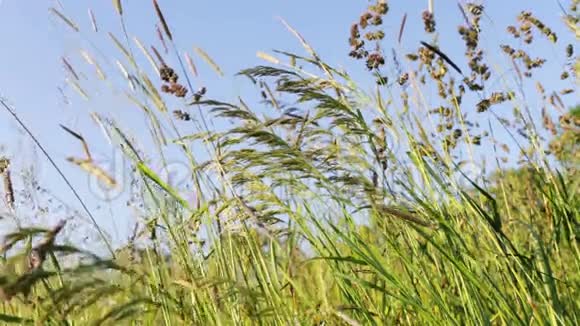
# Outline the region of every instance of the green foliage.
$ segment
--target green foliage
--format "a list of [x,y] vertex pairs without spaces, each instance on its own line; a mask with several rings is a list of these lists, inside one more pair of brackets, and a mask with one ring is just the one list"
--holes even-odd
[[580,164],[580,105],[575,106],[577,107],[571,108],[569,112],[560,118],[560,129],[558,135],[550,142],[550,147],[553,151],[557,159],[563,164],[568,167],[577,169]]
[[[481,22],[484,6],[469,4],[462,8],[466,23],[459,28],[470,70],[460,70],[446,51],[427,43],[406,57],[405,65],[396,63],[396,76],[385,76],[381,51],[369,53],[360,41],[360,30],[373,29],[367,39],[381,49],[379,27],[389,11],[385,1],[376,1],[351,28],[351,56],[362,61],[379,83],[368,93],[344,71],[325,63],[297,31],[286,25],[304,47],[308,56],[276,51],[282,59],[261,55],[273,64],[246,69],[239,73],[256,85],[263,102],[240,99],[232,103],[205,98],[205,89],[193,93],[188,73],[180,59],[157,55],[158,64],[144,46],[139,47],[159,75],[148,76],[126,41],[111,34],[112,48],[123,58],[121,79],[130,83],[124,92],[146,118],[154,146],[143,152],[121,123],[96,114],[92,118],[132,164],[137,197],[145,215],[126,245],[105,260],[70,246],[57,245],[59,229],[24,228],[6,238],[0,286],[4,302],[0,316],[3,322],[32,322],[40,324],[145,324],[149,325],[234,324],[382,325],[401,324],[521,325],[536,324],[570,325],[579,323],[580,253],[578,249],[579,215],[578,182],[569,170],[562,172],[547,162],[545,146],[522,98],[524,90],[513,85],[487,91],[492,70],[478,41],[486,26]],[[509,147],[493,137],[495,127],[480,127],[478,117],[505,127],[523,155],[513,169],[501,168],[489,177],[471,175],[478,167],[475,155],[481,145]],[[148,166],[146,157],[157,157],[165,162],[170,148],[186,161],[193,177],[187,189],[194,189],[197,198],[193,204]],[[523,12],[509,31],[535,43],[531,29],[558,45],[557,36],[530,13]],[[545,63],[506,45],[501,47],[518,68],[516,81],[528,79]],[[564,143],[555,156],[567,165],[577,145],[563,126],[556,141]],[[178,48],[162,8],[154,1],[156,14],[173,49]],[[497,114],[495,107],[508,103],[516,108],[511,120]],[[435,17],[427,11],[423,16],[426,32],[435,33]],[[79,26],[60,11],[52,11],[77,33]],[[437,87],[439,97],[428,103],[423,101],[431,85]],[[126,32],[122,1],[116,1],[116,14]],[[197,51],[218,73],[222,70],[202,51]],[[170,115],[171,102],[189,108]],[[475,121],[467,121],[466,111],[476,114]],[[87,97],[80,83],[76,88],[82,97]],[[188,121],[186,132],[176,124]],[[177,60],[179,73],[169,66]],[[208,121],[224,127],[210,129]],[[187,81],[180,85],[178,73]],[[568,116],[577,118],[577,108]]]

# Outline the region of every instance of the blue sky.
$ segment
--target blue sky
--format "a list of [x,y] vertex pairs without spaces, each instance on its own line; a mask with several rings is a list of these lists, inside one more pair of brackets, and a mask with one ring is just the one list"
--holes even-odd
[[[124,239],[133,220],[121,200],[110,203],[100,202],[88,189],[85,174],[65,161],[65,157],[72,155],[81,156],[81,146],[57,126],[61,123],[81,131],[92,147],[93,155],[108,158],[113,154],[100,132],[89,119],[89,112],[105,113],[122,121],[129,127],[141,128],[143,120],[138,111],[119,94],[108,90],[99,83],[90,81],[95,78],[90,69],[82,69],[89,78],[84,84],[91,95],[91,101],[83,101],[64,83],[65,73],[61,63],[62,56],[83,67],[78,49],[94,50],[90,44],[97,44],[106,56],[121,57],[110,44],[106,32],[122,35],[112,1],[92,0],[61,0],[63,12],[78,24],[82,34],[73,33],[48,11],[49,6],[61,9],[57,1],[19,0],[0,0],[0,38],[3,44],[0,54],[0,96],[6,97],[72,180],[104,227],[117,239]],[[360,65],[348,57],[348,29],[368,5],[367,1],[292,0],[286,1],[192,1],[158,0],[172,29],[180,51],[187,51],[193,55],[193,46],[203,48],[224,69],[225,77],[221,79],[198,58],[196,62],[200,75],[193,84],[207,86],[210,97],[231,100],[250,91],[252,87],[245,79],[232,77],[238,70],[264,62],[256,57],[256,51],[284,50],[303,53],[299,43],[282,25],[276,17],[282,17],[306,38],[326,61],[349,70],[356,80],[369,80]],[[556,31],[563,44],[573,41],[569,32],[565,32],[560,21],[561,12],[555,0],[533,0],[529,1],[487,1],[486,12],[494,21],[483,21],[490,30],[481,42],[495,46],[506,41],[505,27],[515,22],[516,15],[523,9],[530,9]],[[42,184],[74,207],[78,206],[55,172],[5,112],[0,111],[0,145],[5,145],[2,153],[14,159],[15,171],[35,161],[35,170]],[[427,6],[427,0],[390,1],[391,10],[386,19],[388,50],[394,42],[403,13],[409,14],[401,51],[411,51],[417,48],[419,40],[433,41],[422,30],[421,13]],[[455,1],[435,1],[435,14],[441,47],[465,68],[460,38],[455,36],[457,25],[463,23]],[[145,44],[158,43],[154,27],[157,21],[150,0],[123,0],[130,36],[137,35]],[[538,54],[546,57],[552,67],[563,67],[563,52],[542,41]],[[546,85],[561,85],[553,71],[544,71],[538,75]],[[94,11],[100,31],[98,35],[93,33],[87,11],[88,7]],[[67,105],[57,87],[63,87],[70,101]],[[51,216],[27,218],[48,222]],[[443,35],[455,35],[449,39]]]

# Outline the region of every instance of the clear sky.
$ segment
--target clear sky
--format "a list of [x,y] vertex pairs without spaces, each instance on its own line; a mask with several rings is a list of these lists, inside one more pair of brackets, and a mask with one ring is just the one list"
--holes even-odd
[[[121,31],[111,0],[60,0],[62,7],[55,1],[21,0],[0,0],[0,96],[6,97],[72,180],[104,227],[118,240],[126,237],[127,230],[134,221],[126,211],[123,199],[105,204],[88,191],[87,180],[83,172],[65,161],[66,156],[81,156],[81,146],[59,128],[59,122],[81,131],[92,147],[94,157],[103,158],[113,156],[110,148],[97,128],[90,122],[89,113],[95,111],[115,117],[130,127],[140,128],[144,124],[139,112],[118,94],[89,81],[96,79],[89,69],[81,69],[89,78],[84,84],[91,95],[91,101],[83,101],[64,83],[65,73],[60,59],[65,55],[72,63],[86,67],[79,55],[80,48],[95,52],[90,42],[97,45],[107,57],[120,57],[109,41],[106,32],[112,32],[121,37]],[[282,25],[276,17],[282,17],[304,36],[327,62],[348,69],[358,81],[366,78],[361,65],[348,58],[348,29],[368,5],[367,1],[294,0],[290,1],[244,1],[158,0],[172,29],[180,51],[188,51],[191,55],[194,45],[203,48],[224,69],[225,77],[220,79],[198,57],[196,61],[200,74],[193,84],[207,86],[211,98],[231,100],[251,89],[250,83],[233,75],[241,69],[264,62],[256,57],[256,52],[277,49],[303,53],[299,43]],[[8,116],[0,110],[0,145],[5,145],[1,152],[14,160],[14,170],[21,171],[32,162],[42,185],[50,189],[53,194],[74,206],[79,207],[52,168]],[[487,14],[494,19],[483,21],[490,30],[481,42],[496,46],[493,51],[497,55],[497,45],[508,39],[505,29],[523,8],[531,10],[556,32],[564,44],[573,41],[569,32],[565,32],[560,21],[561,12],[556,0],[502,1],[485,1]],[[423,34],[420,16],[427,5],[427,0],[390,1],[391,10],[386,19],[388,49],[393,46],[403,13],[409,14],[402,49],[411,51],[417,48],[419,40],[431,41],[433,37]],[[441,47],[449,54],[458,53],[455,57],[464,68],[462,43],[456,34],[456,27],[463,22],[455,1],[436,0],[434,9]],[[123,0],[130,36],[137,35],[145,44],[158,43],[155,30],[156,17],[150,0]],[[82,34],[73,33],[47,9],[54,6],[78,23]],[[555,67],[564,66],[563,54],[548,45],[537,50]],[[554,85],[560,83],[553,71],[538,74],[545,84]],[[100,33],[93,33],[87,12],[88,7],[94,11]],[[19,212],[31,221],[47,222],[52,214],[27,216],[28,212]],[[65,89],[69,103],[65,101],[57,87]],[[23,185],[16,178],[17,186]]]

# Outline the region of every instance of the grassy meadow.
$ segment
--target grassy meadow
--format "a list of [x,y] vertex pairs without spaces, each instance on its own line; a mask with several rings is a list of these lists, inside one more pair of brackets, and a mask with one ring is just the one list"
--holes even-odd
[[[136,137],[130,122],[112,119],[105,110],[89,113],[94,125],[131,166],[132,202],[143,214],[123,245],[114,245],[60,165],[68,164],[113,189],[121,181],[91,157],[91,142],[80,131],[64,125],[62,130],[83,147],[83,154],[63,159],[44,151],[43,143],[4,99],[0,110],[17,123],[53,165],[73,194],[70,204],[93,226],[103,253],[62,240],[62,231],[73,223],[69,218],[48,226],[21,225],[7,233],[1,244],[0,283],[0,324],[69,325],[580,325],[579,181],[580,110],[577,91],[580,81],[577,42],[580,38],[580,1],[563,1],[559,28],[569,35],[558,34],[532,11],[524,10],[502,29],[511,42],[483,47],[490,18],[484,5],[460,2],[455,13],[463,21],[454,35],[440,35],[432,1],[426,1],[421,20],[388,15],[396,1],[361,1],[361,12],[335,37],[344,39],[343,55],[351,57],[353,69],[364,70],[365,80],[357,80],[348,71],[325,61],[316,51],[316,40],[307,40],[285,20],[279,22],[303,49],[298,54],[280,50],[256,53],[263,63],[238,72],[253,91],[233,101],[211,97],[212,90],[199,86],[198,68],[203,64],[223,76],[222,68],[201,47],[186,52],[174,35],[168,1],[143,1],[158,22],[156,44],[144,44],[138,35],[131,35],[123,0],[113,0],[109,21],[118,21],[120,33],[108,33],[90,10],[91,30],[83,30],[74,18],[57,5],[48,12],[69,34],[102,33],[102,44],[93,44],[93,49],[106,48],[117,54],[104,62],[99,53],[83,49],[74,61],[63,57],[70,96],[91,101],[82,74],[126,98],[147,124],[148,146]],[[0,157],[4,201],[7,211],[18,212],[22,193],[13,187],[17,174],[9,157]],[[175,187],[151,166],[152,159],[169,164],[179,159],[190,175],[186,187]],[[408,25],[421,25],[424,41],[406,45]],[[554,49],[560,63],[537,56],[533,50],[539,47]],[[448,52],[438,41],[451,38],[462,44],[462,52]],[[557,85],[536,76],[541,72],[551,74]]]

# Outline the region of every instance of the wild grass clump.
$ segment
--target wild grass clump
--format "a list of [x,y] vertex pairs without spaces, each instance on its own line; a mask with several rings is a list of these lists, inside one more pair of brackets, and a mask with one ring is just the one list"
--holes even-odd
[[[117,65],[103,69],[95,59],[87,61],[99,79],[125,94],[147,120],[152,146],[135,141],[129,123],[93,113],[94,121],[131,164],[138,201],[144,213],[126,244],[103,259],[54,240],[64,224],[51,229],[21,228],[7,237],[4,266],[15,266],[19,258],[29,265],[2,273],[3,322],[67,323],[200,324],[412,324],[574,325],[579,323],[580,254],[578,244],[580,202],[578,198],[578,112],[563,105],[578,86],[578,62],[573,45],[561,45],[557,34],[530,11],[523,11],[506,30],[515,42],[485,49],[480,41],[486,32],[485,6],[472,3],[458,5],[464,21],[455,34],[464,43],[464,54],[451,53],[437,42],[437,15],[431,7],[422,13],[425,41],[405,46],[416,50],[406,53],[390,52],[383,21],[392,20],[386,0],[377,0],[356,19],[346,36],[351,48],[344,51],[371,73],[373,87],[367,91],[345,71],[325,62],[299,32],[282,22],[304,47],[305,55],[280,51],[258,55],[268,63],[238,73],[256,86],[257,94],[231,102],[210,98],[211,90],[191,87],[197,71],[191,56],[177,51],[179,40],[173,37],[170,16],[156,0],[151,9],[159,21],[158,40],[166,51],[162,53],[128,34],[121,1],[114,1],[124,36],[109,35],[120,58],[108,58]],[[175,157],[186,162],[192,176],[183,189],[175,187],[151,168],[152,157],[167,163]],[[64,129],[83,143],[87,159],[70,160],[105,181],[108,173],[92,161],[85,139],[75,131]],[[534,45],[558,47],[567,64],[563,68],[531,53]],[[551,69],[570,86],[551,90],[533,75],[542,69]],[[82,71],[63,58],[71,83],[82,98],[90,98],[74,71]],[[577,37],[578,5],[574,0],[563,19]],[[491,53],[500,53],[512,72],[508,77],[490,61]],[[224,72],[205,51],[196,48],[196,53],[220,75]],[[58,9],[51,11],[76,33],[84,32]],[[528,102],[531,84],[543,106],[537,109]],[[398,27],[398,43],[405,44],[406,14]],[[136,44],[142,56],[132,52]],[[193,191],[196,200],[185,199]],[[98,17],[91,14],[92,27]]]

